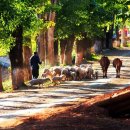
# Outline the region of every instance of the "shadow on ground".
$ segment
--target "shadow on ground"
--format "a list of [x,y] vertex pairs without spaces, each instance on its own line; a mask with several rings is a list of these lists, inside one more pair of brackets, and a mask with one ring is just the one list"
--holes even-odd
[[35,130],[111,130],[109,129],[116,130],[128,130],[130,129],[130,125],[128,124],[123,120],[121,120],[113,118],[110,117],[107,110],[96,105],[89,106],[85,103],[79,106],[76,106],[64,112],[55,114],[44,120],[42,119],[39,120],[36,116],[29,119],[24,123],[17,126],[13,128],[10,128],[10,130],[30,130],[28,129]]

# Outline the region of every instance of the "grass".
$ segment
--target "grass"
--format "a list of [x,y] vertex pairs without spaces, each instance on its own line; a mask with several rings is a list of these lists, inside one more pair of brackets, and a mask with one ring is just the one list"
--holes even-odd
[[[3,87],[4,92],[12,92],[13,91],[12,87],[12,83],[10,78],[9,80],[7,80],[3,82],[2,81]],[[19,90],[25,89],[29,87],[30,85],[29,86],[28,82],[29,81],[25,82],[25,85],[20,87]],[[48,87],[53,85],[54,84],[50,81],[47,82],[43,84],[45,85],[42,87]]]
[[53,84],[50,80],[48,83],[47,81],[44,85],[44,87],[48,87],[53,85]]
[[96,61],[100,60],[100,59],[102,55],[100,54],[98,54],[92,53],[90,56],[89,60],[92,61]]
[[3,90],[6,92],[12,92],[13,91],[12,86],[12,81],[11,80],[7,80],[3,82],[2,81],[3,86]]
[[127,43],[127,47],[130,47],[130,43]]
[[[2,82],[3,87],[3,91],[6,92],[12,92],[13,91],[12,86],[12,82],[11,78],[8,79]],[[44,69],[43,65],[39,70],[39,78],[41,78],[41,74],[43,73],[43,67]],[[28,87],[27,86],[29,86],[29,84],[25,82],[25,84],[26,86],[21,86],[20,89],[24,89]],[[53,84],[50,82],[48,82],[44,84],[44,87],[47,87]]]

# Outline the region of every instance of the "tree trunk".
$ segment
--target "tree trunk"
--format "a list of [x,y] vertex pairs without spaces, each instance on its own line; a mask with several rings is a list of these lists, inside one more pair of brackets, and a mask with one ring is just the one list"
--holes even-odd
[[113,47],[113,43],[112,45],[113,39],[113,34],[114,24],[112,24],[110,30],[109,45],[109,48],[112,49]]
[[37,39],[38,51],[39,56],[41,61],[44,63],[45,63],[46,47],[46,32],[42,31],[41,31]]
[[[47,47],[47,31],[43,29],[40,33],[36,38],[36,44],[37,42],[38,51],[37,49],[39,57],[43,64],[46,65],[47,55],[48,54]],[[49,17],[48,13],[44,13],[46,14],[39,14],[38,17],[44,21],[49,21]]]
[[113,25],[109,28],[111,29],[107,32],[106,33],[106,48],[110,48],[110,50],[113,46],[112,47],[112,42],[113,30]]
[[83,53],[83,58],[87,60],[88,59],[90,58],[91,54],[91,48],[93,45],[92,39],[85,37],[83,40],[83,51],[84,55]]
[[100,54],[102,51],[102,41],[98,39],[97,38],[94,42],[94,51],[96,54]]
[[23,83],[24,85],[24,80],[23,65],[23,58],[22,51],[23,53],[22,48],[23,37],[22,36],[23,32],[23,28],[20,26],[14,31],[13,36],[15,39],[15,46],[12,47],[9,53],[10,60],[11,64],[11,71],[12,81],[12,85],[13,89],[18,89]]
[[84,52],[83,45],[84,47],[83,43],[84,44],[81,39],[80,42],[78,39],[76,42],[76,57],[75,64],[78,65],[82,63],[84,55],[84,53],[83,50]]
[[120,47],[121,42],[120,42],[119,29],[118,24],[116,27],[116,47]]
[[[46,59],[46,63],[52,66],[54,65],[54,60],[55,62],[54,57],[54,26],[51,26],[47,31],[47,48],[48,50]],[[55,20],[55,12],[50,11],[48,18],[49,21],[52,22],[50,21],[54,22]],[[56,4],[57,0],[51,0],[51,4]]]
[[106,48],[109,48],[109,34],[110,36],[109,32],[106,32]]
[[54,65],[54,27],[50,27],[47,32],[47,38],[48,36],[47,41],[48,39],[47,46],[48,51],[47,56],[46,63],[52,66]]
[[0,91],[3,91],[2,78],[2,66],[0,66]]
[[[53,66],[55,62],[54,49],[54,27],[53,25],[49,27],[46,32],[41,32],[38,39],[38,51],[40,59],[46,64],[44,65],[49,65]],[[39,19],[40,18],[51,23],[52,21],[52,24],[55,20],[55,12],[51,11],[50,12],[45,14],[39,15]],[[57,0],[50,0],[51,4],[56,4]]]
[[80,63],[85,62],[87,61],[85,60],[90,58],[92,44],[92,40],[86,37],[85,38],[81,40],[76,42],[76,63],[75,61],[76,65],[82,64]]
[[72,65],[72,51],[74,43],[74,37],[73,36],[71,37],[67,40],[67,43],[65,49],[64,62],[65,65]]
[[58,50],[58,41],[57,39],[54,43],[54,55],[55,59],[54,57],[55,63],[57,66],[59,63]]
[[126,43],[127,43],[126,39],[125,26],[123,26],[123,28],[121,30],[121,46],[122,46],[126,47]]
[[64,64],[64,60],[65,48],[67,43],[67,39],[63,39],[65,40],[60,40],[60,64]]
[[119,26],[117,24],[116,29],[116,40],[119,40]]
[[28,46],[23,46],[23,56],[24,70],[24,81],[27,81],[32,79],[31,67],[29,62],[30,60],[30,58],[32,54],[31,48]]
[[102,45],[103,49],[106,49],[107,47],[107,27],[104,27],[104,37],[102,37]]

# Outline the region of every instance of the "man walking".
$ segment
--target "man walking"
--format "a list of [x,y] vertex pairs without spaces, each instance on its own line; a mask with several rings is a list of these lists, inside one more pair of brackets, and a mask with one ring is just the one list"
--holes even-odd
[[41,62],[37,52],[34,52],[34,55],[32,57],[31,55],[30,62],[32,69],[32,75],[34,79],[37,79],[39,75],[39,64],[43,63]]

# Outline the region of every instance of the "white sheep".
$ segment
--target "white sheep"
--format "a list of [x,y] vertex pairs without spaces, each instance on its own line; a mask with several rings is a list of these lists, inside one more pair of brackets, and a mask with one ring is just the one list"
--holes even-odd
[[72,80],[76,80],[77,74],[76,72],[72,71],[70,71],[70,74],[72,78]]
[[55,85],[61,83],[63,81],[65,81],[66,77],[65,75],[61,75],[59,76],[55,76],[51,78],[51,80],[54,84],[55,82]]
[[40,88],[40,85],[44,86],[42,85],[46,83],[51,80],[49,78],[45,78],[43,79],[33,79],[29,81],[29,82],[31,86],[35,85],[39,85]]
[[66,80],[69,80],[71,76],[70,77],[70,72],[67,68],[63,68],[61,72],[61,75],[65,75],[66,76]]
[[85,70],[86,70],[86,75],[87,73],[86,77],[90,79],[92,78],[94,74],[94,69],[93,71],[92,65],[88,65]]
[[96,70],[94,70],[94,76],[93,74],[94,79],[98,79],[98,71]]

